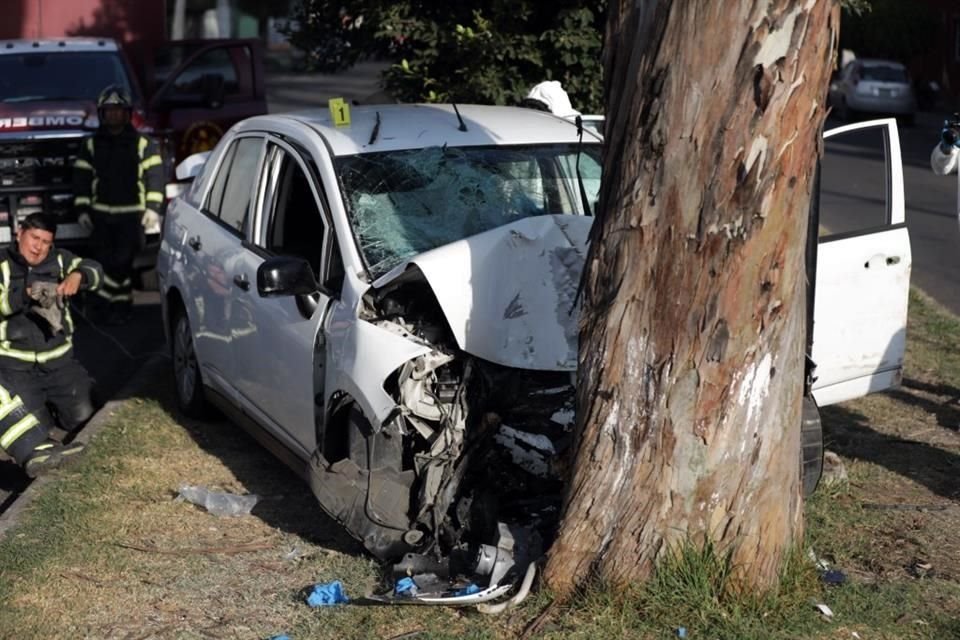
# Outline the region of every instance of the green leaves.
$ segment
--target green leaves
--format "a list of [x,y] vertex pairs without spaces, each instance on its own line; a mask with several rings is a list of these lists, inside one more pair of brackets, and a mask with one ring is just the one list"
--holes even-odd
[[[398,61],[384,73],[385,87],[398,99],[405,102],[459,102],[517,104],[534,84],[549,79],[560,80],[576,108],[584,112],[599,112],[602,108],[602,68],[600,56],[605,20],[606,0],[584,3],[568,0],[540,3],[529,0],[484,0],[467,5],[429,0],[330,2],[326,0],[303,0],[296,16],[302,27],[291,38],[296,47],[320,53],[314,68],[323,68],[322,54],[331,51],[351,64],[362,56],[379,55]],[[344,51],[330,46],[331,38],[350,43]]]

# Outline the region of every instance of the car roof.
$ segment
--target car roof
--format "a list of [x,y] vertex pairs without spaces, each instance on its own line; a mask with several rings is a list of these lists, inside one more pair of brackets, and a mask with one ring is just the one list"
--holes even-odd
[[872,59],[868,58],[866,59],[859,59],[858,62],[864,66],[887,66],[901,68],[906,68],[902,63],[890,60],[880,59]]
[[[473,146],[574,143],[578,140],[577,128],[572,122],[544,112],[526,108],[482,105],[456,105],[466,129],[462,130],[454,107],[449,104],[394,104],[355,106],[350,107],[350,124],[338,127],[333,122],[328,108],[251,118],[239,126],[241,130],[269,129],[270,123],[278,120],[295,121],[308,126],[322,136],[334,156],[343,156],[364,153],[442,146]],[[601,139],[585,128],[583,138],[586,143],[599,144]]]
[[114,52],[118,50],[118,44],[111,38],[79,38],[66,37],[51,39],[26,39],[0,40],[0,55],[9,54],[38,53],[45,53],[66,51],[73,52],[104,51]]

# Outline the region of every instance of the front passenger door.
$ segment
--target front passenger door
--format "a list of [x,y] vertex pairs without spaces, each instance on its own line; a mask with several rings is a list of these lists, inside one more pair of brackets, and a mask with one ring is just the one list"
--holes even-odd
[[[243,275],[254,283],[249,290],[235,292],[235,318],[249,318],[256,331],[237,354],[236,378],[245,401],[258,415],[260,421],[271,426],[275,435],[306,459],[316,446],[315,397],[322,397],[323,369],[325,350],[323,325],[330,302],[337,292],[343,265],[336,248],[332,225],[325,206],[322,188],[307,154],[278,139],[269,143],[263,181],[263,199],[252,241],[235,267],[233,275]],[[310,263],[323,289],[313,296],[263,298],[256,292],[256,271],[266,258],[281,255],[303,258]]]

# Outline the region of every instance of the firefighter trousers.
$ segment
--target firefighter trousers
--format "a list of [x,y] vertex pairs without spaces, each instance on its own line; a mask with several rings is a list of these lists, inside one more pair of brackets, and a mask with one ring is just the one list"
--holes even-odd
[[136,256],[143,244],[142,213],[108,214],[94,211],[92,219],[94,226],[91,236],[93,258],[102,264],[104,272],[104,281],[95,293],[100,299],[100,303],[108,307],[127,311],[131,308],[133,299],[133,266]]
[[86,370],[71,354],[58,359],[52,366],[38,364],[28,369],[12,369],[0,367],[0,447],[21,466],[33,453],[36,446],[46,441],[51,430],[55,424],[68,431],[74,431],[95,413],[92,398],[92,381]]

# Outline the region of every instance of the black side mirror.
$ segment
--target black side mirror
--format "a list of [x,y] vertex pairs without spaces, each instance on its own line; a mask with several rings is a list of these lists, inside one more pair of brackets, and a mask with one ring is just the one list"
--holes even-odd
[[311,266],[305,259],[283,256],[279,256],[265,260],[257,269],[257,289],[260,297],[274,297],[307,295],[315,293],[320,289]]
[[201,78],[201,88],[203,101],[206,107],[214,109],[220,108],[223,104],[225,91],[224,84],[224,79],[222,75],[217,72],[212,74],[204,74]]

